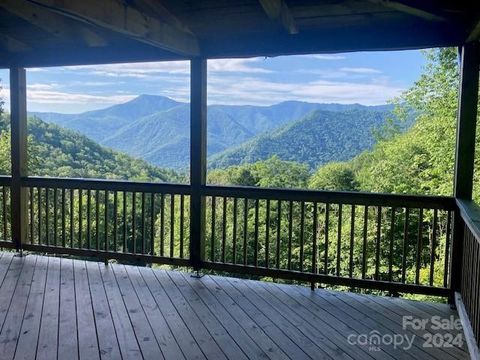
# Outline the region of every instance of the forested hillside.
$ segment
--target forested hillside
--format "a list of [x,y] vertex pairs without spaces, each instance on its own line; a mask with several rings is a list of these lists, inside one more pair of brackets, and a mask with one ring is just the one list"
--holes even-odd
[[[457,55],[453,48],[426,52],[429,63],[420,79],[398,99],[397,112],[401,114],[407,107],[413,108],[419,115],[413,127],[404,134],[391,134],[384,140],[377,143],[372,151],[365,152],[352,160],[344,163],[333,163],[319,169],[310,180],[310,187],[319,188],[438,195],[451,195],[453,186],[458,78]],[[478,184],[480,165],[480,146],[476,147],[474,184]],[[474,199],[480,199],[480,189],[474,186]]]
[[298,120],[290,123],[273,132],[266,132],[245,143],[213,156],[208,163],[211,168],[224,168],[228,166],[254,162],[267,159],[275,155],[284,160],[305,163],[312,169],[331,161],[339,161],[348,160],[363,151],[371,148],[375,142],[374,130],[384,125],[386,120],[391,114],[389,110],[382,111],[363,108],[365,109],[351,109],[338,112],[317,110]]
[[[66,128],[77,131],[102,145],[145,160],[154,165],[183,170],[189,166],[189,145],[190,113],[189,105],[162,96],[142,95],[130,101],[104,109],[77,114],[33,113],[38,117],[50,123],[54,123]],[[208,107],[207,152],[210,157],[244,143],[253,138],[262,134],[256,143],[264,140],[264,147],[272,146],[265,150],[266,156],[247,156],[237,161],[225,161],[220,166],[256,161],[278,151],[278,145],[266,141],[265,137],[269,132],[276,131],[283,126],[301,128],[306,116],[313,111],[318,110],[332,112],[329,118],[336,126],[334,113],[343,114],[358,111],[368,113],[384,112],[391,110],[391,106],[365,106],[357,104],[323,104],[294,101],[288,101],[270,106],[260,106],[212,105]],[[307,142],[312,139],[305,138],[306,143],[303,149],[297,149],[302,152],[300,157],[288,159],[305,162],[303,151],[318,150]],[[358,124],[360,133],[369,135],[367,142],[371,142],[370,130],[369,124]],[[332,158],[338,160],[350,158],[366,147],[355,147],[354,151],[350,151],[348,157]],[[311,164],[318,165],[312,158],[323,157],[322,153],[313,152],[309,154]],[[332,135],[328,128],[325,137]],[[322,133],[321,128],[310,129]]]
[[[107,149],[101,146],[84,136],[53,124],[49,124],[32,116],[28,121],[29,145],[29,172],[33,175],[38,175],[66,177],[104,178],[113,179],[125,179],[141,181],[157,181],[161,182],[174,181],[179,181],[180,177],[172,171],[157,168],[141,160],[135,159],[124,154]],[[8,116],[0,116],[0,174],[10,174],[10,141],[9,120]]]

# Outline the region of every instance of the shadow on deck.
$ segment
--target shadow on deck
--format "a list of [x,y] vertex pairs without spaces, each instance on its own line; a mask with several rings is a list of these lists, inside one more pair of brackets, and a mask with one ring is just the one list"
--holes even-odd
[[[9,253],[0,253],[0,359],[141,359],[313,359],[468,359],[462,330],[435,329],[436,320],[442,320],[445,328],[458,316],[446,305],[322,290],[311,291],[304,287],[205,275],[202,279],[193,278],[187,273],[119,265],[106,266],[102,263],[32,255],[21,258]],[[407,319],[428,321],[425,330],[408,325],[402,328]],[[380,339],[379,345],[363,344],[368,340]]]

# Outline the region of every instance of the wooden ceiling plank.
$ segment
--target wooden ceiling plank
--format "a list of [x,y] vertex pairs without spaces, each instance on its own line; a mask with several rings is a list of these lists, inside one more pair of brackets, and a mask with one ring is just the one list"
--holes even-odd
[[159,19],[168,23],[172,26],[182,31],[193,34],[190,28],[174,15],[163,5],[161,1],[157,0],[135,0],[135,7],[140,11],[144,13],[148,13]]
[[23,52],[31,50],[31,47],[23,42],[16,39],[8,35],[4,34],[0,34],[0,41],[5,49],[9,52],[16,53]]
[[469,35],[466,41],[467,42],[471,42],[480,40],[480,19],[479,19],[474,26]]
[[290,10],[284,0],[258,0],[269,18],[280,23],[285,29],[289,34],[297,34],[299,31],[294,18]]
[[116,32],[121,33],[129,37],[165,50],[184,55],[191,56],[198,56],[200,51],[197,39],[192,34],[180,30],[147,14],[141,12],[136,9],[117,0],[84,0],[80,1],[76,0],[25,0],[31,3],[43,6],[53,11],[80,21]]
[[368,0],[372,3],[382,5],[386,7],[417,17],[422,18],[426,20],[433,21],[445,21],[445,18],[427,10],[399,1],[389,0]]
[[95,47],[100,46],[105,46],[107,41],[95,32],[83,26],[79,26],[54,13],[39,6],[32,5],[25,1],[21,0],[0,0],[0,6],[7,10],[9,12],[20,18],[66,42],[75,42],[80,38],[89,46]]

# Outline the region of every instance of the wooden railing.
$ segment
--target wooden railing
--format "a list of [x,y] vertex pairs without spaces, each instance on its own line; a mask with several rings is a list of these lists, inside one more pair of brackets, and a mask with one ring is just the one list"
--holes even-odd
[[185,266],[189,264],[189,186],[183,185],[138,183],[118,181],[41,178],[29,178],[24,180],[22,185],[28,189],[28,238],[23,248],[28,250],[45,251],[137,261],[165,263]]
[[[199,248],[200,268],[309,282],[375,289],[396,293],[406,292],[445,296],[450,294],[450,267],[452,242],[452,227],[456,206],[454,198],[363,193],[274,189],[243,187],[202,186],[200,191],[205,208],[202,234],[190,234],[190,223],[201,214],[190,212],[191,185],[163,184],[117,181],[28,177],[21,180],[27,195],[27,236],[21,246],[25,250],[130,261],[188,266],[192,265],[192,252]],[[9,178],[4,178],[0,192],[0,217],[7,234],[10,230],[8,186]],[[6,235],[2,245],[12,244]],[[200,246],[191,246],[200,239]]]
[[462,301],[471,324],[473,335],[478,346],[480,346],[480,207],[470,201],[466,201],[458,200],[458,206],[460,215],[463,222],[463,249],[460,264],[461,268],[459,273],[461,278],[458,288],[453,290],[458,290],[461,296]]
[[393,292],[411,292],[448,296],[449,276],[449,262],[454,204],[451,198],[320,191],[309,191],[210,186],[205,188],[206,204],[206,250],[204,267],[217,270],[232,271],[281,278],[383,290]]

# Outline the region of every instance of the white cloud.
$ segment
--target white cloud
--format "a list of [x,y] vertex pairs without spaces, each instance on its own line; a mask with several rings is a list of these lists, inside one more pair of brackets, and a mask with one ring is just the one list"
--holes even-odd
[[38,104],[83,104],[100,103],[108,105],[125,102],[135,97],[137,95],[97,95],[78,93],[71,93],[55,91],[41,90],[34,90],[32,91],[27,91],[27,101]]
[[27,85],[27,91],[44,90],[51,90],[57,88],[58,88],[58,84],[54,83],[33,83],[35,84],[31,84]]
[[169,62],[158,62],[136,63],[114,64],[98,65],[72,66],[60,68],[64,71],[71,71],[104,76],[113,77],[121,77],[146,78],[155,74],[164,74],[189,75],[189,61],[171,61]]
[[251,66],[252,64],[257,63],[264,58],[249,58],[247,59],[217,59],[208,61],[208,71],[212,73],[232,72],[247,73],[271,73],[274,71],[259,67]]
[[48,70],[45,68],[40,68],[36,67],[38,68],[28,68],[27,70],[30,72],[44,72]]
[[287,100],[293,100],[324,103],[359,103],[367,105],[373,105],[384,104],[390,99],[400,94],[405,89],[386,83],[377,83],[373,82],[363,83],[357,83],[346,81],[334,81],[320,80],[303,83],[272,82],[254,78],[243,78],[236,81],[218,77],[210,79],[208,89],[209,103],[270,105]]
[[376,74],[381,73],[381,71],[377,69],[365,67],[343,67],[338,70],[345,72],[360,74]]
[[[171,61],[169,62],[158,62],[136,63],[98,65],[73,66],[62,67],[62,71],[71,71],[109,77],[125,77],[149,80],[157,80],[163,75],[162,80],[168,80],[164,78],[166,74],[171,76],[175,75],[183,77],[190,74],[190,66],[188,61]],[[248,59],[220,59],[208,61],[208,72],[213,73],[271,73],[272,71],[255,65],[263,58],[250,58]]]
[[342,55],[332,54],[314,54],[312,55],[304,55],[304,56],[320,60],[341,60],[346,59],[346,56]]

